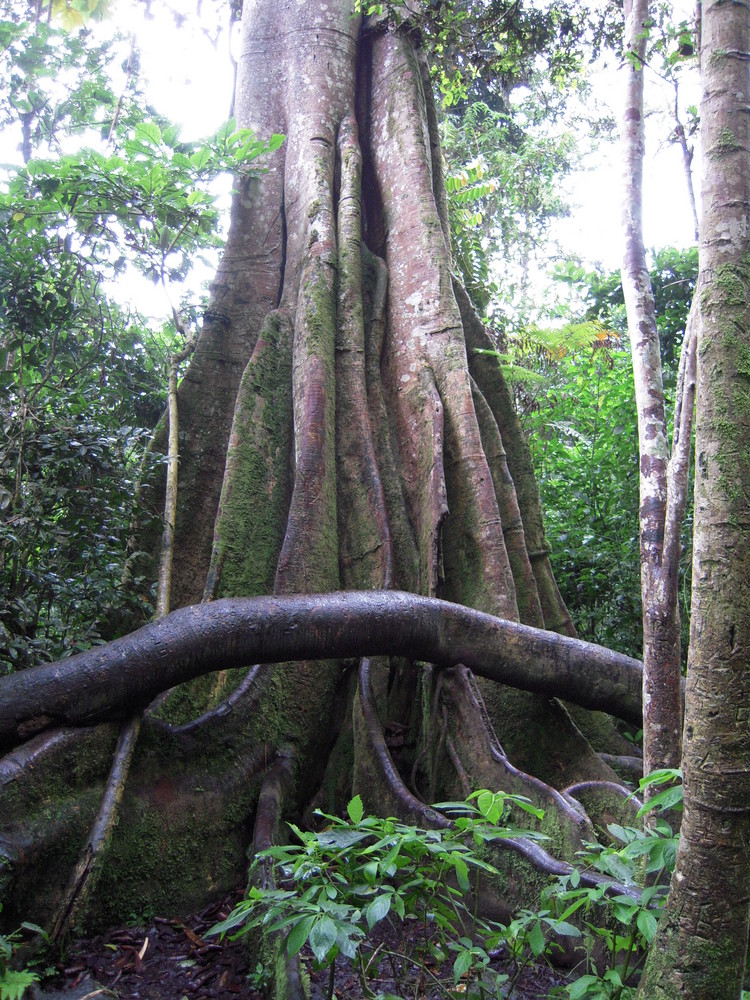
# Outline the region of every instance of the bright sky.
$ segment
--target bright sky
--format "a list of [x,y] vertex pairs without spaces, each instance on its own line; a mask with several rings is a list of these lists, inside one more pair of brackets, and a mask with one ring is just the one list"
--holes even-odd
[[[142,25],[129,25],[137,34],[142,50],[142,67],[154,85],[159,109],[182,124],[186,138],[196,138],[213,130],[227,113],[232,82],[226,30],[215,47],[197,27],[179,30],[179,44],[169,44],[178,37],[172,21],[154,5],[155,19]],[[672,127],[668,117],[674,93],[671,87],[662,85],[654,73],[647,70],[646,89],[649,114],[644,184],[644,225],[646,246],[657,247],[669,244],[684,246],[693,244],[693,225],[679,146],[667,142]],[[607,269],[619,268],[621,255],[620,212],[620,156],[617,142],[607,142],[598,150],[584,157],[582,169],[572,176],[566,186],[574,207],[571,218],[558,225],[555,232],[565,251],[588,262],[600,261]],[[608,66],[598,72],[594,82],[597,99],[618,121],[622,102],[622,73],[618,73],[615,60],[610,58]],[[693,10],[693,0],[673,0],[675,16],[690,18]],[[194,6],[195,0],[171,0],[174,7],[182,6],[187,14]],[[689,103],[698,103],[697,72],[689,97]],[[187,84],[183,83],[186,65],[190,73]],[[697,155],[693,173],[697,187]]]
[[[213,132],[229,113],[233,72],[229,56],[229,34],[225,23],[221,31],[212,0],[204,0],[204,19],[218,39],[214,42],[194,22],[195,0],[170,0],[171,9],[184,12],[186,21],[177,31],[172,15],[165,12],[157,0],[151,6],[151,16],[144,16],[144,7],[121,3],[114,6],[114,18],[124,33],[135,32],[141,52],[141,71],[150,82],[156,108],[181,125],[184,139],[195,139]],[[558,225],[554,231],[565,252],[588,263],[600,262],[608,269],[618,269],[621,255],[620,212],[620,154],[617,142],[608,142],[583,158],[583,167],[565,184],[573,207],[571,217]],[[666,141],[672,128],[668,115],[674,91],[660,84],[655,74],[647,70],[648,135],[644,185],[644,223],[646,246],[655,247],[671,244],[685,247],[693,242],[693,226],[679,147]],[[623,74],[618,72],[613,58],[608,67],[598,72],[593,91],[615,120],[620,118]],[[139,309],[164,316],[165,304],[159,290],[144,284],[138,292]],[[674,0],[674,9],[682,17],[692,16],[692,0]],[[698,103],[696,72],[691,94],[685,94],[690,103]],[[697,155],[694,166],[695,184],[698,188]]]
[[[140,15],[141,8],[120,2],[115,8],[115,19],[123,33],[135,32],[141,55],[141,71],[152,84],[155,102],[159,111],[182,126],[183,139],[190,140],[198,139],[211,133],[229,116],[233,79],[229,50],[228,4],[224,3],[218,16],[223,17],[223,23],[216,24],[213,4],[207,13],[205,31],[195,21],[196,0],[168,0],[173,11],[184,14],[186,20],[177,31],[173,17],[156,2],[151,7],[152,16],[146,19]],[[207,30],[217,35],[215,43],[208,37]],[[133,17],[133,11],[138,11],[138,18]]]
[[[674,90],[660,82],[654,73],[646,71],[647,132],[644,171],[644,239],[647,247],[656,248],[667,245],[686,247],[694,243],[694,225],[680,147],[669,139],[673,126],[669,101],[674,99]],[[619,268],[621,257],[621,157],[619,143],[616,139],[583,157],[582,169],[570,177],[567,188],[575,208],[569,219],[559,225],[558,235],[565,248],[579,257],[602,262],[607,269]],[[595,87],[601,103],[608,107],[613,118],[619,122],[624,96],[624,74],[610,66],[595,79]],[[681,85],[685,95],[680,105],[700,103],[697,71]],[[699,152],[696,148],[692,171],[695,191],[698,199],[700,178]]]

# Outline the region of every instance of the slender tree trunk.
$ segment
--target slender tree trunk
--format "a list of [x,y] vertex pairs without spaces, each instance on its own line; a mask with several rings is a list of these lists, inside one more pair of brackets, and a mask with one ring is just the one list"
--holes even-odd
[[750,840],[750,523],[748,516],[750,485],[750,248],[750,12],[747,5],[714,0],[703,5],[701,66],[703,94],[701,112],[704,153],[699,291],[702,317],[697,346],[698,378],[693,595],[684,738],[684,815],[676,866],[664,914],[638,995],[651,1000],[684,997],[699,1000],[739,998],[744,974],[750,914],[750,866],[747,859]]
[[[625,189],[623,220],[625,241],[622,276],[628,319],[638,417],[640,465],[640,543],[644,678],[643,720],[644,774],[660,768],[677,767],[680,759],[681,710],[680,687],[680,623],[677,599],[680,521],[667,527],[669,442],[667,432],[660,349],[654,300],[643,241],[642,215],[645,138],[643,100],[648,0],[625,0],[625,39],[627,86],[623,123],[623,150]],[[687,486],[685,476],[680,482],[672,477],[672,485],[682,487],[683,509]],[[677,546],[665,547],[665,531],[675,534]],[[669,508],[673,520],[676,512],[674,498]]]

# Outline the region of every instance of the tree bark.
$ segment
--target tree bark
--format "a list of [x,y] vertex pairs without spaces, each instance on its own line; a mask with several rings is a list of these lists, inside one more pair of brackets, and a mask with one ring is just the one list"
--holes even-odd
[[750,880],[747,849],[750,841],[750,622],[750,523],[748,519],[750,400],[750,131],[747,109],[750,104],[750,12],[747,5],[712,2],[703,4],[701,67],[703,92],[701,114],[704,153],[699,289],[702,319],[697,343],[698,387],[692,616],[683,753],[684,815],[675,870],[664,914],[650,954],[638,996],[653,998],[739,998],[742,986],[748,939]]
[[[624,179],[623,222],[625,240],[622,275],[632,356],[639,434],[640,472],[640,546],[643,629],[643,737],[644,773],[679,766],[682,713],[680,690],[680,624],[678,600],[679,534],[687,487],[687,475],[668,476],[669,455],[660,348],[653,294],[643,240],[642,216],[645,139],[643,91],[649,0],[625,0],[626,97],[622,127]],[[688,421],[692,413],[692,405],[683,408]],[[685,449],[690,445],[690,426],[688,422]],[[665,545],[666,533],[675,544]]]
[[42,730],[62,725],[89,725],[149,704],[160,692],[208,672],[241,666],[249,662],[263,664],[333,657],[352,659],[388,653],[448,668],[463,663],[477,675],[551,697],[560,695],[586,707],[608,711],[632,723],[640,718],[641,663],[600,646],[496,618],[455,604],[399,592],[353,591],[339,594],[247,599],[227,599],[180,610],[121,639],[55,663],[39,666],[0,679],[0,746],[16,746]]

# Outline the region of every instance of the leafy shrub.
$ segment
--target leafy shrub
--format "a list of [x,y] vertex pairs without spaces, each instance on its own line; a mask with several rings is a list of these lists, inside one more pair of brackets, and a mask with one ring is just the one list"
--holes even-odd
[[[543,895],[544,909],[519,911],[508,925],[483,919],[471,907],[473,881],[497,872],[477,850],[484,842],[520,834],[538,836],[506,825],[508,805],[541,816],[524,798],[482,790],[465,801],[437,804],[454,817],[451,829],[428,830],[365,814],[359,795],[349,802],[347,820],[318,813],[328,826],[317,833],[289,825],[299,843],[268,848],[255,858],[254,871],[264,866],[273,877],[253,887],[226,920],[214,926],[209,933],[242,935],[253,929],[284,936],[286,955],[296,955],[307,943],[318,967],[329,967],[333,990],[333,967],[340,954],[353,962],[366,996],[375,996],[369,985],[384,961],[390,963],[392,978],[408,992],[408,975],[396,965],[405,957],[372,936],[378,925],[409,920],[419,929],[418,946],[408,960],[438,995],[453,998],[510,997],[523,969],[532,961],[554,957],[558,936],[580,938],[586,958],[583,974],[556,993],[571,1000],[625,1000],[636,995],[630,982],[637,973],[657,929],[658,913],[666,894],[678,840],[660,814],[644,829],[610,824],[611,846],[589,845],[580,857],[581,867],[602,877],[595,886],[582,883],[580,867],[555,879]],[[681,809],[681,772],[666,770],[650,774],[640,785],[664,786],[640,813]],[[490,967],[491,955],[501,947],[512,958],[513,976]],[[439,975],[440,965],[452,959],[452,984]],[[612,894],[612,881],[634,892]]]
[[[256,856],[254,867],[269,863],[282,888],[251,888],[246,899],[210,933],[243,935],[253,928],[286,935],[286,953],[292,956],[308,943],[319,967],[332,967],[340,954],[352,960],[368,997],[373,995],[367,986],[381,962],[391,962],[393,978],[405,981],[395,962],[402,960],[383,942],[376,945],[370,935],[380,923],[410,920],[419,928],[419,944],[409,961],[443,997],[491,997],[509,977],[490,968],[490,953],[509,933],[503,925],[481,919],[469,904],[473,875],[495,873],[495,869],[479,856],[475,848],[485,841],[523,832],[501,824],[508,804],[541,815],[522,797],[484,791],[475,793],[468,802],[438,804],[442,808],[458,813],[450,829],[426,830],[389,819],[365,816],[359,795],[348,804],[348,820],[317,813],[329,825],[321,832],[309,832],[289,825],[299,844],[272,847]],[[528,942],[536,943],[538,916],[532,921],[518,922],[512,932],[518,956]],[[452,989],[431,970],[452,959]]]
[[25,922],[15,931],[6,935],[0,934],[0,1000],[22,1000],[27,990],[35,983],[39,981],[39,975],[26,969],[19,970],[12,968],[11,963],[23,930],[48,938],[43,929],[35,924]]
[[[584,973],[558,993],[572,1000],[629,1000],[637,994],[633,981],[645,959],[658,925],[658,913],[664,903],[674,866],[678,839],[667,822],[657,815],[646,827],[623,827],[615,823],[607,826],[613,842],[610,846],[590,845],[580,856],[581,865],[586,869],[615,880],[621,885],[637,890],[633,895],[620,894],[612,895],[604,882],[594,887],[582,885],[578,868],[559,878],[544,893],[558,919],[567,920],[578,914],[582,924],[586,959]],[[651,785],[666,786],[639,811],[640,817],[650,812],[664,813],[682,808],[681,771],[665,769],[653,773],[640,781],[641,790]]]

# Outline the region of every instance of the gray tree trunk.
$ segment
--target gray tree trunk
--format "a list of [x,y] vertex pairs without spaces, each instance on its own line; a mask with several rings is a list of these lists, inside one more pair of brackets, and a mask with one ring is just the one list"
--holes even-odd
[[699,1000],[739,998],[745,967],[750,911],[750,723],[750,527],[748,499],[750,492],[750,139],[750,70],[750,12],[747,5],[712,2],[703,5],[701,66],[703,96],[701,110],[703,153],[701,245],[699,288],[702,320],[698,338],[698,391],[692,617],[683,750],[684,816],[675,871],[664,913],[638,994],[649,1000],[684,997]]

